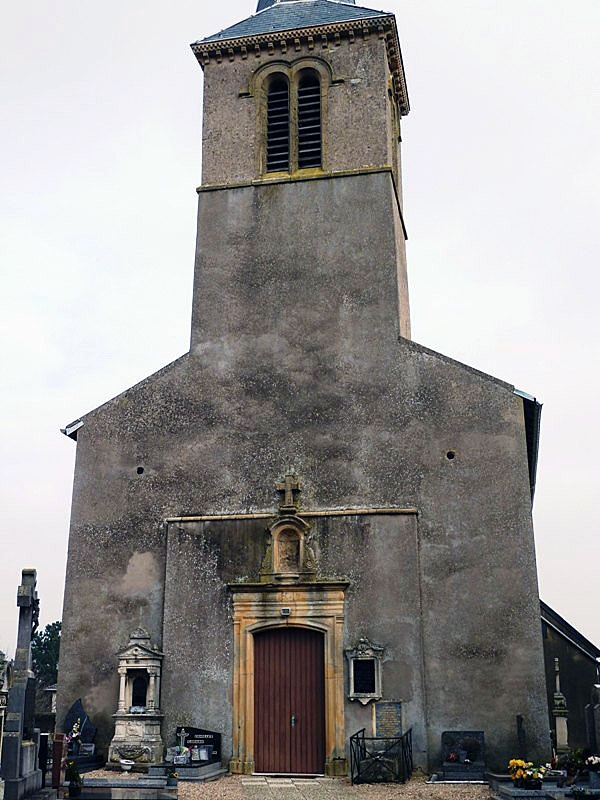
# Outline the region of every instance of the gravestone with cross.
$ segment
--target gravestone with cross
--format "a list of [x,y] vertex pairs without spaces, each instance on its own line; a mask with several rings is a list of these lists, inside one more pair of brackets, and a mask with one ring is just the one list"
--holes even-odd
[[37,629],[39,617],[39,602],[36,588],[37,582],[35,570],[22,570],[22,581],[17,593],[17,605],[19,609],[19,621],[16,652],[14,664],[12,685],[8,695],[1,761],[2,773],[5,783],[4,792],[5,800],[19,800],[40,790],[42,783],[42,774],[38,767],[39,730],[33,728],[33,706],[31,699],[35,689],[35,680],[31,667],[31,640]]
[[177,727],[176,736],[180,747],[189,749],[189,760],[192,765],[205,763],[212,763],[220,761],[221,755],[221,735],[216,732],[193,727]]

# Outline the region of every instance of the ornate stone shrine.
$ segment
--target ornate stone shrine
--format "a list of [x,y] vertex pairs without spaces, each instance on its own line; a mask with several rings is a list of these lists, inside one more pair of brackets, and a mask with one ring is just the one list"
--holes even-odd
[[128,646],[119,652],[119,666],[120,686],[117,712],[113,715],[115,722],[115,733],[109,748],[108,761],[115,763],[125,758],[143,764],[161,763],[163,759],[164,746],[160,732],[163,715],[160,710],[160,682],[163,654],[156,645],[152,645],[149,633],[142,628],[138,628],[131,634]]

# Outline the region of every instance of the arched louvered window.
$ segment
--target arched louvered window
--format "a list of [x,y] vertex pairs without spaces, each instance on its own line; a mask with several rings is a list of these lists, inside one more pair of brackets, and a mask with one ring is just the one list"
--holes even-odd
[[321,100],[320,80],[317,74],[311,71],[302,72],[298,85],[298,169],[319,168],[322,164]]
[[267,172],[282,171],[289,171],[290,167],[290,112],[289,83],[283,75],[275,75],[269,81],[267,97],[267,161],[266,168]]

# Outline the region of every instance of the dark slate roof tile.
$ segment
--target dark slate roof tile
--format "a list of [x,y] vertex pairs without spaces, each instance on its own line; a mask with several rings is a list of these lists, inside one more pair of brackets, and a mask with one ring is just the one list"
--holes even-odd
[[335,0],[286,0],[286,2],[279,2],[236,24],[200,41],[203,42],[219,41],[254,36],[274,32],[370,18],[389,15],[385,12],[374,10]]
[[[290,2],[294,0],[259,0],[258,2],[257,11],[260,11],[275,4],[277,2]],[[355,5],[355,0],[343,0],[343,2],[350,3]]]

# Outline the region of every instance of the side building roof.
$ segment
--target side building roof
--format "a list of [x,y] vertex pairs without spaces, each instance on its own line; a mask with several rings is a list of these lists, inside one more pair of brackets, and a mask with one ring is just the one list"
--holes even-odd
[[547,604],[540,600],[541,620],[551,627],[581,651],[585,655],[594,661],[600,658],[600,649],[591,642]]

